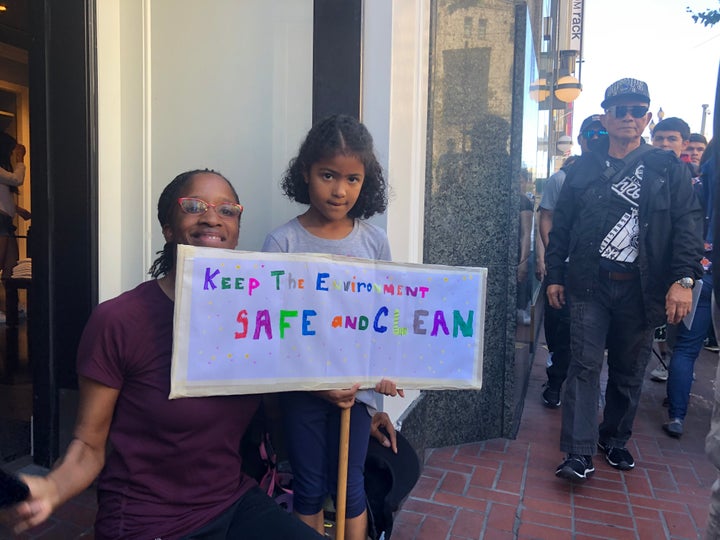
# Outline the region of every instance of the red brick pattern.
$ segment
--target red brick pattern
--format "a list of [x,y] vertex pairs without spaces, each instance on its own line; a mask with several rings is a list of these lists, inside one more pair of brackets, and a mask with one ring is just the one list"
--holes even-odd
[[[563,457],[559,449],[560,410],[548,410],[541,405],[540,398],[546,352],[540,348],[534,361],[520,429],[516,440],[499,439],[431,450],[426,457],[422,476],[396,517],[392,540],[583,540],[616,539],[620,540],[701,539],[705,528],[710,488],[718,474],[704,456],[704,438],[708,430],[717,357],[704,350],[696,365],[697,380],[694,384],[684,438],[671,440],[659,429],[668,411],[661,405],[664,395],[664,385],[647,380],[629,448],[635,457],[637,465],[633,471],[622,473],[608,466],[600,456],[595,456],[595,476],[583,485],[573,485],[554,476],[554,470]],[[89,490],[62,508],[44,525],[18,538],[52,540],[93,539],[92,526],[95,510],[94,491]],[[12,538],[0,525],[0,540]]]
[[[703,539],[711,485],[718,475],[703,453],[704,439],[709,427],[712,391],[718,357],[704,350],[696,364],[697,380],[694,384],[684,438],[678,440],[668,438],[660,428],[668,411],[662,405],[666,385],[647,380],[629,448],[636,460],[635,470],[625,473],[612,469],[599,454],[594,459],[596,473],[586,484],[573,485],[554,476],[554,471],[564,455],[559,451],[560,411],[542,407],[540,396],[545,379],[544,368],[547,351],[540,349],[534,362],[517,440],[498,439],[459,446],[429,450],[422,477],[397,517],[392,539],[405,540],[483,539],[546,540],[616,539],[620,540]],[[653,359],[647,370],[656,367]]]

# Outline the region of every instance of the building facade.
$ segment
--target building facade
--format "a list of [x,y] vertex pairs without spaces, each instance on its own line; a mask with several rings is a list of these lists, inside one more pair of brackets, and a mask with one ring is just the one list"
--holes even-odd
[[28,51],[32,161],[33,273],[28,324],[33,393],[33,450],[36,462],[47,465],[57,458],[69,434],[75,395],[75,348],[92,307],[148,278],[147,270],[163,242],[154,209],[161,189],[180,171],[208,166],[231,179],[245,207],[239,249],[258,250],[267,231],[302,211],[281,196],[279,178],[314,120],[334,111],[360,115],[372,133],[391,188],[390,209],[375,222],[387,230],[395,260],[489,268],[484,360],[484,388],[477,392],[410,392],[403,402],[388,399],[387,409],[418,449],[486,438],[515,436],[540,316],[527,326],[516,324],[520,171],[527,168],[535,178],[545,176],[547,117],[530,97],[531,83],[538,79],[545,18],[551,18],[555,3],[502,0],[314,0],[265,0],[193,2],[186,0],[67,0],[62,11],[50,1],[30,0],[27,39],[13,44]]

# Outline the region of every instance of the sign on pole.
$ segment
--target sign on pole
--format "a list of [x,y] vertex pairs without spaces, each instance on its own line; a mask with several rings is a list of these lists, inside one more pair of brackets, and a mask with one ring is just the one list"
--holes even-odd
[[383,378],[392,379],[400,389],[477,389],[481,387],[487,269],[394,263],[320,254],[284,254],[234,251],[179,245],[178,250],[171,391],[171,397],[243,394],[298,390],[321,390],[348,387],[357,382],[368,389]]

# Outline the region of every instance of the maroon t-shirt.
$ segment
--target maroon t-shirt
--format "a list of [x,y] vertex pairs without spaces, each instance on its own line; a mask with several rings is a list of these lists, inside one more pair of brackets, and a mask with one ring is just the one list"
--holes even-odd
[[189,533],[214,519],[254,485],[254,481],[241,472],[240,441],[259,403],[259,396],[225,396],[169,400],[174,305],[155,281],[150,281],[98,306],[93,313],[83,333],[78,352],[78,374],[120,390],[109,434],[111,448],[98,483],[99,508],[96,520],[96,539],[172,539]]

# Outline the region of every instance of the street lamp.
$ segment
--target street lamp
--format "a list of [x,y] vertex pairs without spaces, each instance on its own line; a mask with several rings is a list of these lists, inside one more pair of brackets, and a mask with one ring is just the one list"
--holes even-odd
[[[582,85],[574,76],[566,75],[559,78],[553,86],[553,94],[556,99],[564,103],[570,103],[579,97],[582,91]],[[540,78],[530,84],[529,90],[529,94],[532,99],[538,102],[544,102],[550,95],[550,86],[545,78]]]
[[548,84],[546,79],[541,78],[531,83],[529,90],[529,94],[532,99],[538,102],[541,102],[548,98],[550,94],[550,88]]
[[563,102],[568,103],[573,101],[579,97],[582,91],[582,86],[576,78],[570,75],[566,75],[558,79],[555,85],[554,94],[557,99]]
[[[656,115],[659,121],[662,121],[665,116],[665,112],[663,111],[662,107],[660,107]],[[654,118],[652,118],[648,126],[648,128],[651,134],[654,130],[656,126],[656,123]]]

